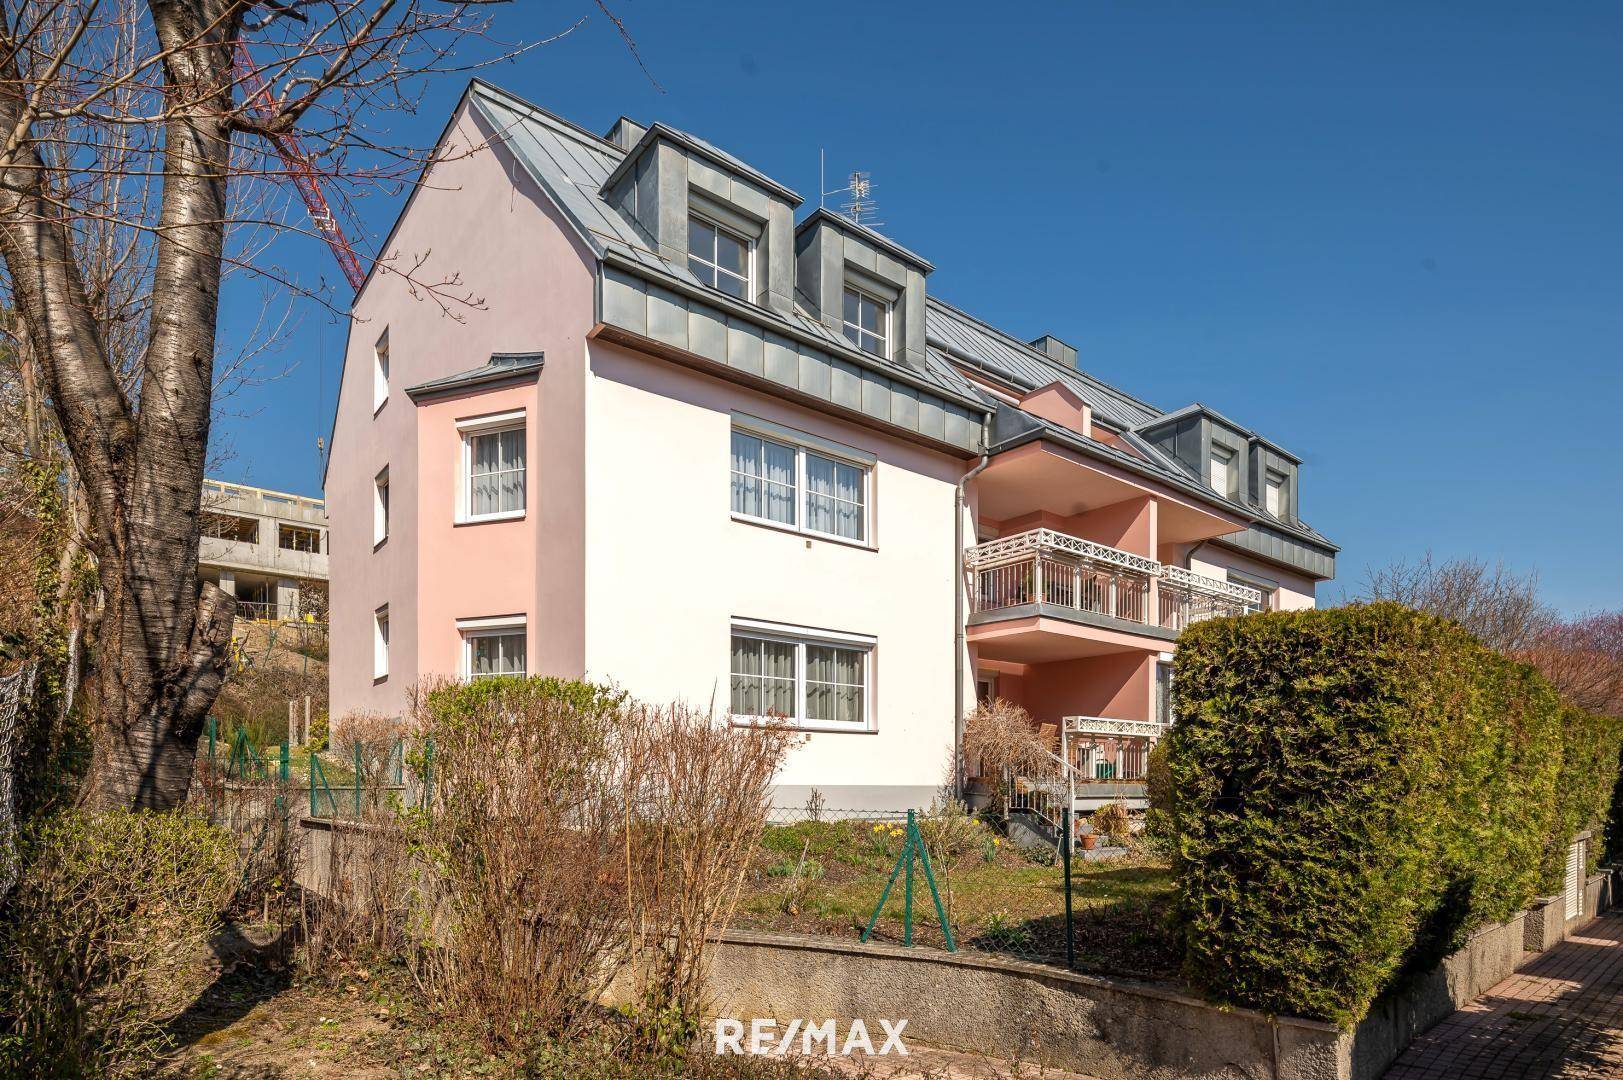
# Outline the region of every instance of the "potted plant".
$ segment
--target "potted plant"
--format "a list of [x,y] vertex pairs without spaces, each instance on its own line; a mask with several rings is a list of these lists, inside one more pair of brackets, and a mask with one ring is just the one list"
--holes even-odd
[[1082,850],[1093,850],[1097,847],[1098,837],[1097,833],[1091,832],[1082,833],[1079,838],[1080,843]]

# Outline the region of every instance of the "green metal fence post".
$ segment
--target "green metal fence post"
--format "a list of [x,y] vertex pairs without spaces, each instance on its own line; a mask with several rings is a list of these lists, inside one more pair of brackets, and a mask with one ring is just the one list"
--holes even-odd
[[947,951],[957,951],[947,915],[942,902],[927,849],[923,846],[922,837],[915,829],[919,853],[926,881],[930,890],[938,920],[941,927]]
[[360,743],[357,741],[354,746],[353,762],[354,768],[354,811],[357,818],[361,817],[361,801],[362,797],[361,789],[362,752]]
[[432,810],[432,777],[434,745],[431,738],[425,740],[424,763],[421,796],[423,808]]
[[1067,969],[1074,969],[1074,922],[1072,892],[1072,851],[1074,831],[1073,808],[1067,807],[1062,811],[1062,821],[1064,832],[1061,849],[1063,864],[1066,961]]
[[318,765],[318,759],[313,751],[308,758],[309,810],[311,818],[317,816],[316,780]]
[[909,948],[912,944],[912,922],[914,845],[918,838],[915,810],[909,808],[908,813],[907,835],[905,840],[903,857],[906,862],[904,894],[904,930],[903,945]]
[[290,778],[290,744],[285,740],[280,744],[279,753],[279,779],[285,784]]

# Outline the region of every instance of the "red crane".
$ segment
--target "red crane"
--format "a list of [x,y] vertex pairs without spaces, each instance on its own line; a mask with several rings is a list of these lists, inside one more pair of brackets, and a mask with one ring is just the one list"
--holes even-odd
[[[318,173],[295,135],[290,132],[269,137],[306,206],[312,226],[328,245],[352,289],[358,291],[366,277],[356,254],[321,191]],[[245,42],[238,39],[236,55],[237,79],[246,88],[245,105],[257,119],[269,121],[276,112],[269,88],[252,61]]]

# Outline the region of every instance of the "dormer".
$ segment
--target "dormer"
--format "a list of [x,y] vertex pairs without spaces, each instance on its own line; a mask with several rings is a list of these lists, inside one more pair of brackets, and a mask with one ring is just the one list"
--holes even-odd
[[702,284],[746,302],[787,314],[794,308],[793,210],[803,201],[796,193],[703,140],[658,123],[647,128],[621,117],[606,138],[627,149],[626,155],[605,181],[602,195],[637,227],[652,249],[672,263],[686,267]]
[[1299,524],[1298,507],[1299,459],[1212,409],[1196,404],[1162,417],[1138,429],[1138,433],[1216,491],[1271,518],[1293,526]]
[[868,228],[819,207],[797,227],[795,240],[797,287],[801,300],[826,327],[847,339],[855,347],[882,358],[920,370],[925,368],[925,278],[934,268],[929,262]]

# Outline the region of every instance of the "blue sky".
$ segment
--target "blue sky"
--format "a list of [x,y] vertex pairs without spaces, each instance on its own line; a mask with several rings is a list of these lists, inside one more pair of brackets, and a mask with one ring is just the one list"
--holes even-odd
[[[817,203],[819,147],[827,152],[829,187],[854,167],[872,172],[884,231],[936,263],[930,291],[1026,339],[1049,331],[1078,346],[1085,369],[1165,409],[1201,400],[1303,457],[1302,514],[1344,548],[1331,596],[1399,557],[1474,555],[1540,573],[1548,597],[1567,610],[1623,606],[1623,494],[1616,429],[1623,404],[1623,138],[1616,116],[1623,94],[1623,6],[1608,4],[1295,3],[869,4],[834,10],[723,1],[696,5],[613,0],[663,92],[651,85],[604,18],[486,77],[595,131],[622,113],[703,134]],[[316,438],[328,432],[345,328],[309,304],[268,368],[292,370],[234,396],[215,433],[224,477],[306,493],[320,491]],[[511,39],[545,37],[590,7],[566,2],[501,9],[497,29]],[[388,116],[393,141],[432,139],[464,85],[458,76],[432,87],[418,116]],[[278,242],[276,258],[307,281],[338,276],[324,248],[292,237]],[[238,278],[223,298],[227,333],[239,334],[263,309],[262,289]],[[373,198],[363,205],[361,248],[378,242],[402,200]]]

